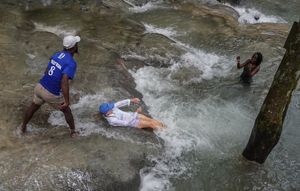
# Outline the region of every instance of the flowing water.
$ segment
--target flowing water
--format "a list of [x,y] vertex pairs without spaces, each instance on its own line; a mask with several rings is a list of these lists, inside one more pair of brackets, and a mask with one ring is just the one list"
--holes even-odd
[[[64,142],[64,137],[41,140],[34,136],[25,140],[17,140],[11,135],[12,127],[9,131],[1,129],[4,135],[0,135],[4,150],[0,157],[7,160],[12,154],[4,148],[11,148],[18,158],[28,156],[21,152],[22,144],[35,156],[28,159],[29,166],[23,166],[15,157],[8,163],[2,162],[0,167],[3,171],[1,177],[0,190],[13,189],[21,189],[20,184],[27,184],[26,190],[36,190],[53,189],[52,185],[57,181],[63,185],[67,184],[69,189],[93,190],[97,189],[97,183],[93,182],[89,170],[82,170],[82,167],[97,169],[98,154],[97,144],[113,144],[99,141],[95,134],[116,141],[113,148],[120,148],[120,153],[115,156],[107,156],[112,152],[103,152],[107,161],[131,153],[144,152],[148,162],[139,168],[140,191],[172,190],[300,190],[300,161],[299,138],[300,112],[299,107],[300,91],[299,86],[295,91],[287,113],[280,141],[262,166],[245,161],[241,154],[248,141],[256,116],[272,82],[273,77],[285,51],[282,47],[288,34],[288,30],[294,20],[299,18],[300,4],[297,0],[289,1],[288,6],[284,0],[268,1],[243,1],[239,7],[224,5],[212,0],[189,0],[184,3],[160,1],[142,1],[126,0],[125,14],[121,16],[140,24],[141,29],[132,29],[119,17],[104,18],[97,16],[83,15],[79,20],[73,19],[75,13],[66,16],[63,11],[51,9],[30,12],[28,17],[32,20],[36,31],[46,31],[61,37],[67,33],[73,34],[79,31],[83,39],[89,39],[83,45],[81,55],[89,54],[80,60],[87,65],[83,74],[84,67],[79,67],[78,74],[81,80],[74,83],[72,95],[81,95],[71,107],[74,113],[76,125],[84,138],[81,143],[68,140]],[[94,49],[101,44],[100,51],[104,48],[115,49],[127,62],[128,71],[135,83],[135,89],[141,93],[151,115],[167,124],[166,130],[154,132],[158,139],[163,141],[163,148],[145,134],[142,138],[137,132],[117,129],[99,128],[99,122],[93,116],[99,102],[120,98],[128,94],[111,79],[118,74],[109,69],[103,72],[92,60],[99,59],[108,61],[112,58],[107,52],[98,57],[93,49],[83,50],[92,45]],[[27,51],[27,64],[35,64],[36,71],[26,70],[28,65],[16,70],[27,71],[28,79],[17,75],[17,83],[10,82],[11,88],[6,87],[1,96],[12,95],[13,85],[23,81],[23,91],[14,91],[20,97],[25,91],[28,95],[43,67],[37,64],[46,59],[38,53],[38,48]],[[239,75],[241,71],[236,70],[235,57],[240,54],[242,60],[249,58],[256,51],[263,52],[264,58],[261,68],[250,87],[239,84]],[[32,133],[50,136],[51,132],[60,135],[61,126],[66,126],[63,116],[60,112],[50,110],[50,115],[41,115],[41,120],[34,121],[29,128]],[[19,168],[30,173],[30,177],[18,176],[11,181],[3,176],[12,177]],[[51,131],[41,128],[43,119],[56,128]],[[36,153],[34,141],[45,146],[42,153]],[[123,164],[116,164],[118,160],[109,167],[121,174],[127,173],[117,169]],[[7,121],[1,126],[6,126],[16,120],[8,114]],[[145,67],[135,67],[136,62],[143,62]],[[12,172],[8,172],[7,164],[13,168]],[[43,1],[45,7],[52,1]],[[1,110],[9,113],[13,109]],[[75,153],[81,157],[73,159]],[[96,27],[100,28],[99,32],[94,32]],[[139,38],[139,46],[134,45]],[[103,80],[110,84],[102,85]],[[63,161],[72,161],[71,165]],[[8,184],[17,185],[10,188]],[[29,97],[24,95],[23,101]],[[17,107],[11,104],[7,107]],[[4,138],[5,133],[10,138]]]
[[[193,33],[197,24],[190,20],[182,23],[181,19],[191,16],[181,15],[179,11],[152,10],[142,14],[142,22],[146,23],[147,33],[159,33],[176,41],[176,45],[185,51],[177,61],[173,61],[171,67],[162,69],[161,68],[145,67],[132,73],[137,84],[137,88],[144,96],[144,100],[150,107],[150,113],[167,123],[169,128],[157,134],[165,140],[166,150],[163,156],[155,157],[149,157],[157,164],[153,167],[145,167],[141,172],[142,179],[141,190],[275,190],[299,190],[299,151],[293,146],[299,143],[296,118],[291,119],[290,115],[295,116],[297,112],[297,92],[294,97],[286,120],[294,122],[286,123],[281,141],[263,166],[255,166],[245,163],[240,154],[246,143],[258,111],[272,79],[274,73],[282,55],[280,52],[271,52],[272,56],[265,56],[262,71],[257,76],[251,87],[244,87],[237,83],[237,72],[234,67],[234,56],[243,52],[225,52],[217,47],[207,50],[199,48],[199,37],[194,37]],[[264,22],[284,23],[289,22],[278,16],[266,15],[256,10],[257,7],[248,8],[242,7],[234,7],[241,16],[238,20],[241,24]],[[265,53],[269,50],[253,49],[251,44],[245,52],[258,50]],[[254,16],[260,13],[260,20],[255,22]],[[201,26],[197,32],[201,33]],[[231,49],[233,44],[227,48]],[[211,26],[216,30],[216,26]]]

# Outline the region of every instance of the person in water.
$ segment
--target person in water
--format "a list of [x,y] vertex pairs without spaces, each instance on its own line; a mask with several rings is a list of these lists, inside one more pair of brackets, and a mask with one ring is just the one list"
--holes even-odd
[[46,102],[54,108],[59,110],[63,112],[65,119],[68,124],[70,128],[70,133],[71,137],[75,137],[78,133],[75,131],[75,127],[72,112],[69,106],[70,105],[69,96],[69,80],[72,80],[75,76],[77,66],[76,62],[73,58],[74,54],[78,53],[78,44],[80,40],[80,36],[70,36],[72,35],[64,37],[63,41],[63,45],[64,49],[54,54],[50,59],[47,67],[45,71],[43,76],[35,87],[34,91],[34,95],[32,103],[26,111],[23,119],[23,123],[17,128],[17,134],[21,135],[26,132],[26,128],[27,124],[30,120],[36,111]]
[[252,58],[247,60],[243,63],[241,65],[240,60],[240,56],[239,56],[236,58],[237,62],[237,68],[239,69],[244,68],[242,73],[240,76],[241,81],[245,83],[250,84],[252,81],[252,77],[259,71],[261,62],[263,61],[263,57],[261,53],[259,52],[255,52],[252,57]]
[[140,107],[134,112],[125,112],[119,109],[120,108],[125,106],[129,106],[131,103],[138,104],[141,102],[138,98],[133,98],[131,99],[127,99],[113,103],[114,102],[106,103],[102,103],[99,108],[99,112],[103,115],[110,125],[115,126],[126,126],[140,128],[153,128],[151,129],[161,128],[165,127],[163,123],[154,119],[148,117],[142,114],[142,111]]

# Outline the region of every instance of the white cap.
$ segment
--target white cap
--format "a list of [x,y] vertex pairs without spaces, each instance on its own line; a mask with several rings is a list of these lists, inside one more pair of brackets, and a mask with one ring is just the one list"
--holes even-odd
[[63,40],[63,44],[64,48],[69,49],[74,47],[76,43],[80,42],[80,40],[81,40],[79,36],[75,36],[69,35],[70,36],[65,36]]

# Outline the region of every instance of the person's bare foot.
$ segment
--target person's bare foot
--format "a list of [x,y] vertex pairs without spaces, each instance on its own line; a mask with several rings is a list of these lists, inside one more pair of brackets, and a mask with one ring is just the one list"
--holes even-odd
[[71,130],[70,135],[72,138],[78,137],[79,136],[79,132],[75,131],[76,130]]
[[166,128],[166,125],[164,123],[160,122],[158,122],[158,124],[155,129],[162,129]]
[[26,132],[26,125],[25,127],[21,124],[18,126],[17,127],[15,131],[16,136],[18,137],[22,137]]

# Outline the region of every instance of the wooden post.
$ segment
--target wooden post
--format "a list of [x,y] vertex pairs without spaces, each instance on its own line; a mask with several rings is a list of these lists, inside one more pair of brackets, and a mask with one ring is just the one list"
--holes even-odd
[[242,154],[246,159],[260,163],[264,163],[268,156],[279,140],[281,133],[283,124],[288,106],[290,102],[293,90],[296,88],[299,79],[300,73],[300,23],[294,22],[291,30],[284,46],[286,52],[276,73],[273,82],[261,108],[260,112],[257,117],[248,143]]

